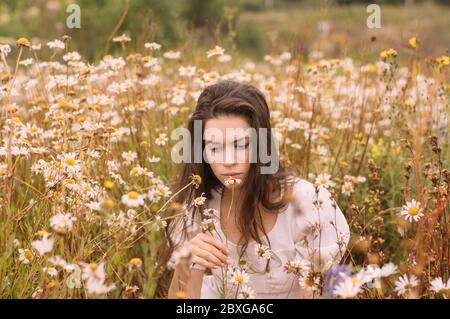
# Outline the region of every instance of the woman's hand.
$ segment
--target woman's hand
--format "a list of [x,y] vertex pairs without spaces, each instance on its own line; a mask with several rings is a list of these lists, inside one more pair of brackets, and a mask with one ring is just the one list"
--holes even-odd
[[227,261],[229,252],[226,246],[220,241],[212,236],[208,234],[203,233],[199,233],[193,238],[189,241],[188,246],[189,251],[192,257],[191,259],[192,263],[198,264],[206,268],[214,268],[226,266],[228,263]]

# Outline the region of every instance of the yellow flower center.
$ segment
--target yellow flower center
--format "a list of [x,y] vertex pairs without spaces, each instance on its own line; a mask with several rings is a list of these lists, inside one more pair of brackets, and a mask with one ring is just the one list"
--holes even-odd
[[68,157],[65,159],[65,163],[70,166],[74,166],[75,164],[76,163],[74,158],[72,157]]
[[238,284],[242,284],[244,281],[244,276],[242,275],[237,275],[235,278],[235,279]]
[[31,251],[30,250],[26,250],[24,253],[25,258],[29,260],[33,258],[33,255]]
[[412,216],[414,216],[418,214],[419,210],[419,208],[417,207],[410,207],[408,210],[408,214]]
[[135,200],[138,199],[139,195],[137,192],[133,191],[132,191],[128,193],[128,197],[131,199]]

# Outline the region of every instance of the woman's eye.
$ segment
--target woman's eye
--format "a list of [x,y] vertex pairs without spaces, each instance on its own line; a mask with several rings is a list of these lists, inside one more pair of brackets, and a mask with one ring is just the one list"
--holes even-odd
[[211,147],[211,151],[213,152],[217,152],[221,150],[223,148],[219,147]]
[[237,149],[242,150],[247,149],[247,148],[249,145],[247,142],[246,144],[236,145],[236,147]]

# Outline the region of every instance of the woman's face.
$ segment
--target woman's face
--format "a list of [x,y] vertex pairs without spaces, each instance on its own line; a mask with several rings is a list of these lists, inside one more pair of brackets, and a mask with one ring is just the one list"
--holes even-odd
[[[243,184],[250,168],[251,149],[249,132],[246,130],[250,128],[248,123],[244,117],[236,115],[220,115],[219,117],[206,120],[204,127],[205,153],[211,168],[216,177],[226,186],[223,182],[231,176],[240,179]],[[236,184],[235,188],[241,187]]]

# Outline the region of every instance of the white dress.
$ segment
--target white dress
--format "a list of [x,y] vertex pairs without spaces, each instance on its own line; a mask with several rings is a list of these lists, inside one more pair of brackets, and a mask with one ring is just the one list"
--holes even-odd
[[[313,184],[300,178],[295,183],[293,189],[293,200],[281,210],[277,217],[276,223],[268,235],[272,252],[269,262],[269,270],[265,272],[267,260],[258,258],[255,252],[256,241],[250,242],[243,258],[250,267],[246,269],[250,279],[247,284],[255,293],[255,298],[298,298],[300,285],[294,274],[285,273],[284,267],[288,261],[293,261],[298,258],[320,265],[337,265],[345,252],[350,235],[348,224],[342,212],[336,204],[333,208],[329,192],[321,187],[317,197]],[[222,268],[212,269],[212,275],[204,275],[201,291],[201,298],[220,298],[220,289],[223,276]],[[215,225],[217,232],[220,236],[214,235],[224,242],[225,236],[220,226],[220,204],[221,194],[213,189],[211,199],[206,202],[207,207],[216,209],[219,214],[218,221]],[[228,246],[233,267],[238,267],[239,247],[228,240]],[[188,240],[200,232],[199,220],[188,227]],[[234,298],[236,289],[233,290],[234,286],[228,286],[229,293],[228,298]],[[266,238],[262,237],[262,243],[268,245]]]

